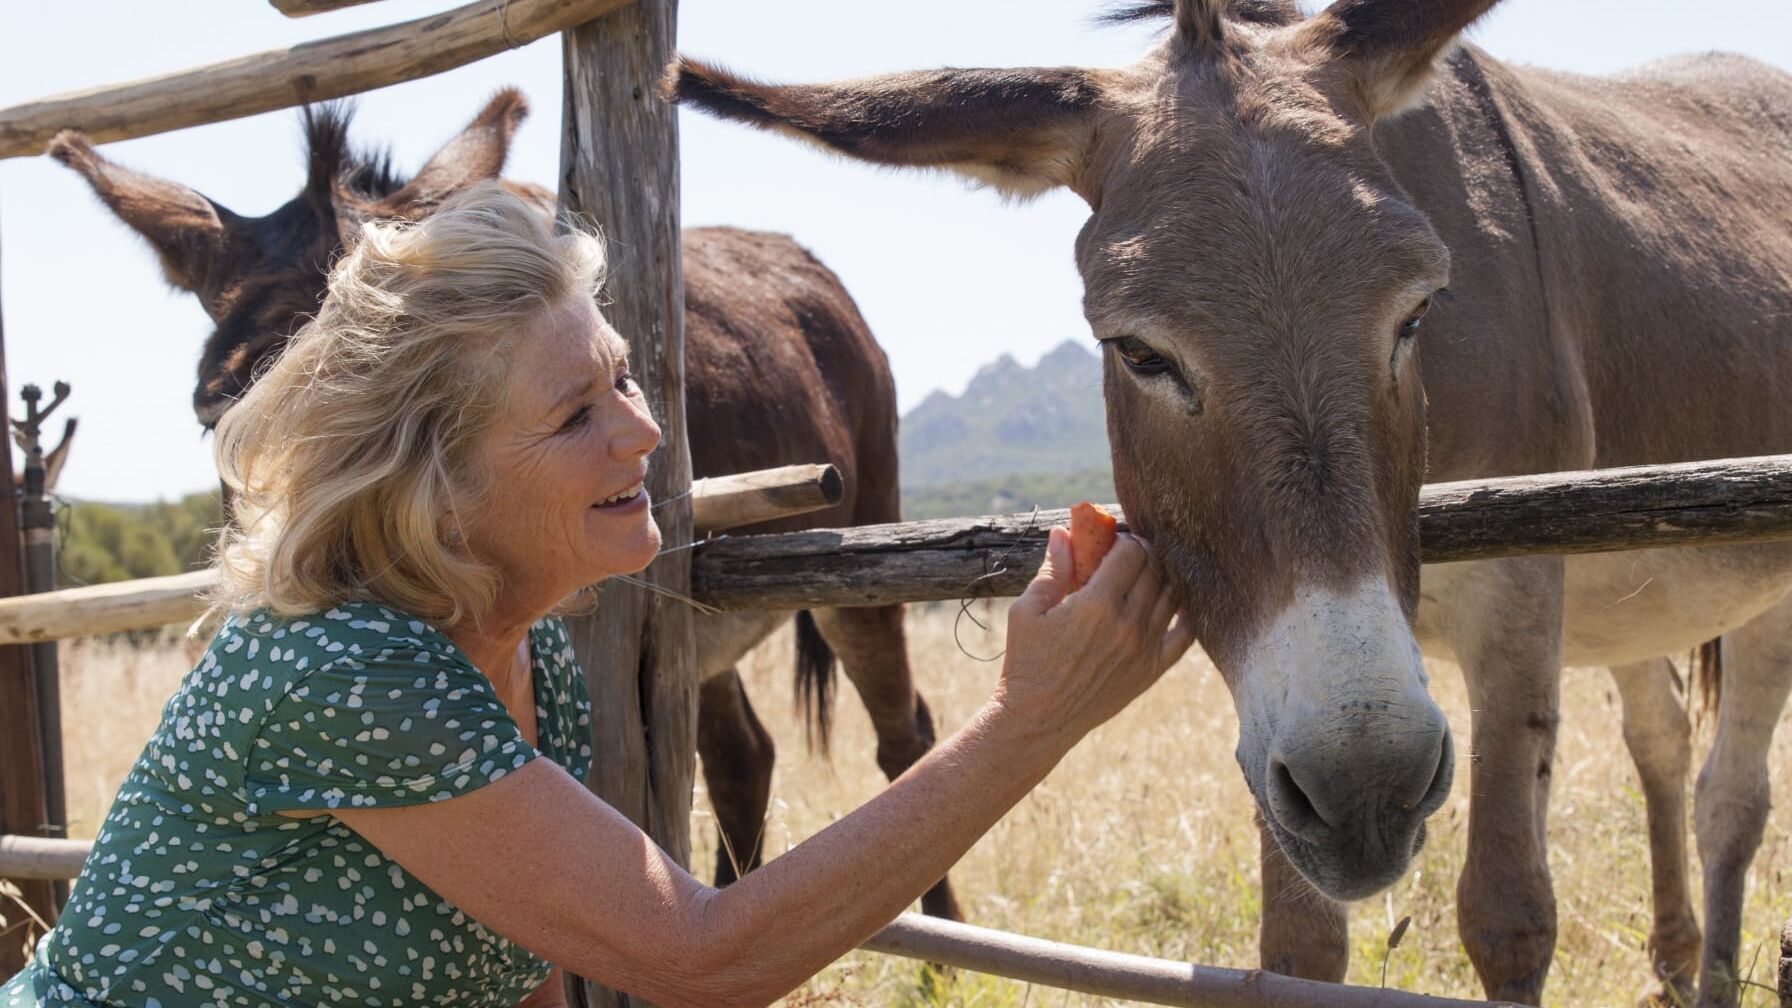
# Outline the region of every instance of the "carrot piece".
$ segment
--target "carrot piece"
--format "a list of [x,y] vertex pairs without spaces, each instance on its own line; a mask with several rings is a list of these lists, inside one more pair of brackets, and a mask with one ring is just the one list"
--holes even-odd
[[1102,559],[1117,541],[1117,521],[1105,512],[1085,500],[1070,508],[1070,543],[1072,555],[1072,591],[1079,589],[1088,583]]

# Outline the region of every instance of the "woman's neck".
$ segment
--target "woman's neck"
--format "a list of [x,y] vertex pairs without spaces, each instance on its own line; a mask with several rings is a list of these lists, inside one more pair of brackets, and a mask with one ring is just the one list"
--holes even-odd
[[476,622],[469,619],[445,628],[443,632],[472,662],[483,673],[499,687],[507,686],[517,663],[516,659],[530,628],[539,616],[515,615],[507,617],[488,617]]

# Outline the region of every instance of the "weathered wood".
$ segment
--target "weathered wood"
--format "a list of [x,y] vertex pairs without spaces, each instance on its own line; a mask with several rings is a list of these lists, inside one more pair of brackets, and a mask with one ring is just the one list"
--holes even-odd
[[830,464],[788,466],[737,475],[695,480],[691,488],[692,524],[698,535],[816,511],[838,504],[844,495],[844,482],[838,469]]
[[[178,575],[141,579],[0,599],[0,644],[33,643],[153,628],[193,621],[204,611],[200,597],[217,583],[214,572],[208,570]],[[810,512],[837,504],[843,491],[840,473],[831,465],[802,465],[699,480],[693,484],[689,499],[696,536]]]
[[[1432,563],[1538,554],[1568,554],[1692,544],[1704,545],[1792,538],[1792,455],[1650,467],[1570,472],[1432,485],[1423,490],[1418,507],[1423,560]],[[1067,511],[1057,510],[1030,515],[1005,515],[722,539],[700,548],[693,567],[693,597],[721,609],[789,609],[1015,595],[1023,589],[1042,557],[1047,529],[1067,522]]]
[[[651,462],[648,487],[656,499],[670,503],[656,514],[667,545],[691,541],[690,508],[676,498],[687,490],[691,477],[683,392],[683,293],[677,120],[674,109],[658,97],[658,81],[674,50],[677,0],[643,0],[564,34],[565,93],[560,193],[562,206],[603,228],[611,255],[605,314],[630,343],[632,367],[664,436]],[[695,772],[697,679],[691,608],[631,585],[612,582],[604,589],[596,612],[571,627],[593,700],[593,791],[639,825],[676,860],[689,864],[690,813]],[[666,552],[640,576],[665,593],[689,593],[690,550]],[[617,1005],[639,1003],[627,996],[569,977],[567,994],[574,1004]]]
[[31,643],[152,628],[192,621],[204,611],[201,595],[216,584],[216,572],[205,570],[176,575],[131,580],[0,599],[0,644]]
[[[1419,502],[1423,557],[1427,563],[1544,553],[1574,553],[1792,538],[1792,455],[1707,463],[1492,479],[1426,487]],[[699,547],[692,562],[693,598],[727,609],[788,609],[828,605],[864,605],[1018,594],[1041,558],[1045,529],[1067,521],[1065,511],[1041,511],[1037,516],[1019,514],[720,539]],[[143,629],[189,621],[201,612],[196,596],[213,584],[207,571],[0,600],[0,645]],[[797,511],[782,510],[795,499],[808,508],[828,500],[828,473],[801,488],[764,493],[765,511],[740,511],[741,486],[772,481],[769,471],[697,481],[690,498],[698,536],[738,520],[762,521]]]
[[[45,790],[45,765],[36,682],[27,647],[0,647],[0,833],[38,837],[49,824]],[[19,594],[25,587],[17,491],[0,499],[0,597]],[[58,909],[54,887],[46,881],[29,881],[20,884],[23,900],[43,920],[54,923]],[[0,934],[0,976],[9,976],[24,966],[22,953],[24,920]],[[9,388],[5,366],[3,314],[0,314],[0,424],[6,423]],[[7,487],[12,487],[12,437],[0,434],[0,474],[5,474]],[[20,915],[8,913],[9,920]]]
[[1386,989],[1332,984],[1283,976],[1259,970],[1238,970],[1156,959],[1055,942],[913,914],[905,914],[861,946],[868,950],[1001,976],[1047,987],[1135,1003],[1203,1008],[1484,1008],[1507,1003],[1468,1001]]
[[133,138],[351,95],[449,70],[562,30],[630,4],[631,0],[479,0],[440,14],[163,75],[57,95],[0,110],[0,158],[40,154],[59,130],[79,129],[97,143]]
[[1781,956],[1778,968],[1777,992],[1781,1008],[1792,1008],[1792,916],[1788,918],[1781,931]]
[[373,2],[377,0],[269,0],[270,4],[280,12],[288,17],[295,18],[338,10]]
[[[1318,983],[1255,970],[1240,970],[1158,959],[1056,942],[914,914],[904,914],[860,946],[865,950],[952,966],[1053,988],[1137,1003],[1205,1008],[1484,1008],[1502,1003],[1467,1001],[1393,990]],[[90,842],[0,836],[0,879],[67,879],[77,877],[91,847]]]
[[16,880],[70,880],[78,876],[92,846],[91,841],[0,834],[0,878]]

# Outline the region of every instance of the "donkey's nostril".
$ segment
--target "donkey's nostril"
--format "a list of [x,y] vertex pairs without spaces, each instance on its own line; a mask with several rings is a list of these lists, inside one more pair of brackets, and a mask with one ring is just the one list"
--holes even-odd
[[1452,785],[1454,764],[1452,735],[1447,725],[1441,735],[1435,769],[1426,791],[1416,807],[1422,815],[1428,815],[1442,805],[1446,799]]
[[1281,827],[1296,835],[1309,838],[1328,825],[1306,792],[1296,780],[1288,765],[1279,756],[1270,759],[1268,784],[1270,808]]

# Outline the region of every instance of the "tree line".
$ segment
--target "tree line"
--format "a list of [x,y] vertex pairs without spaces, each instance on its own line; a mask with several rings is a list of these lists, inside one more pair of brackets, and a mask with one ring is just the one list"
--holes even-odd
[[178,500],[141,504],[114,504],[85,501],[64,501],[58,513],[58,588],[181,573],[206,566],[210,562],[212,545],[223,518],[218,492],[193,493]]

